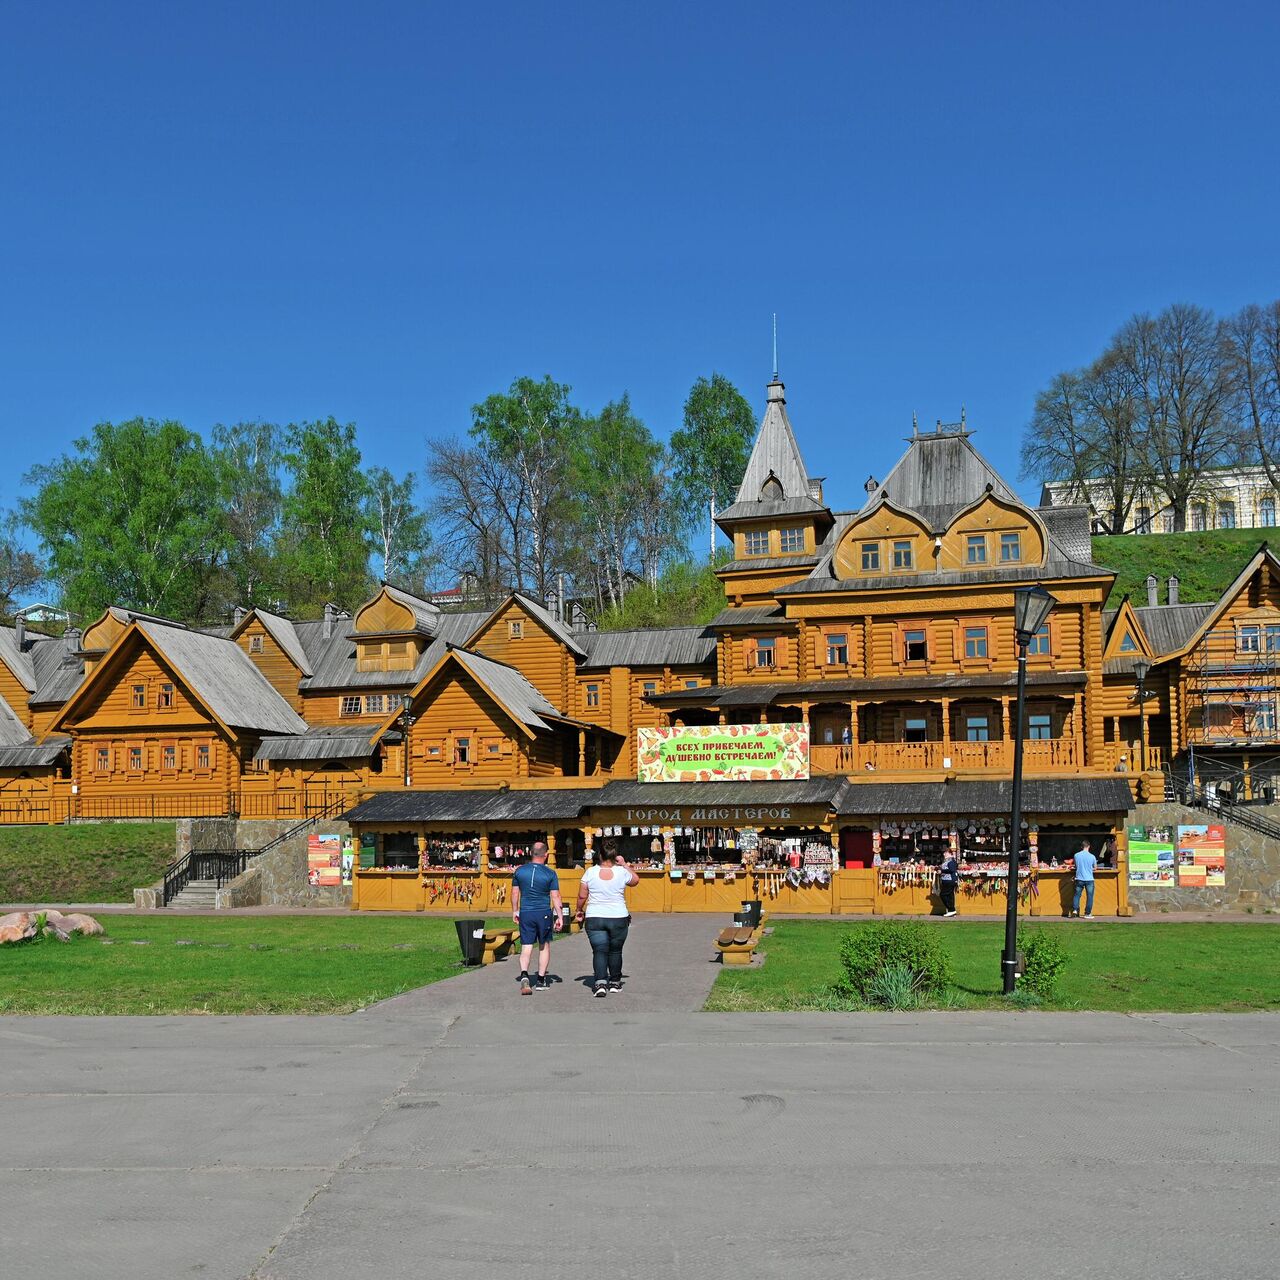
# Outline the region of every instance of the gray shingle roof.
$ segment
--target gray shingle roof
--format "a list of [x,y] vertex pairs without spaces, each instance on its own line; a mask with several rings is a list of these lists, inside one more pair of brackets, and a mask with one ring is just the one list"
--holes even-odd
[[[755,440],[734,505],[749,504],[754,507],[762,496],[762,490],[771,475],[777,479],[782,489],[781,500],[803,499],[813,504],[804,510],[822,510],[821,505],[813,501],[808,474],[799,450],[786,410],[785,387],[776,379],[768,385],[766,410]],[[734,508],[730,507],[720,518],[733,518],[729,514]]]
[[0,747],[7,747],[23,745],[34,741],[24,724],[4,698],[0,696]]
[[710,805],[817,805],[833,803],[848,785],[846,778],[825,777],[817,779],[785,781],[747,781],[702,783],[643,783],[632,780],[614,780],[604,787],[591,807],[612,807]]
[[1134,609],[1139,621],[1156,654],[1172,653],[1185,645],[1216,607],[1216,602],[1149,606]]
[[785,612],[779,605],[746,605],[738,607],[730,607],[723,610],[707,625],[714,629],[718,628],[748,626],[775,626],[780,625],[793,626],[797,625],[796,619],[786,619]]
[[1092,562],[1092,546],[1089,509],[1084,506],[1040,506],[1036,511],[1044,522],[1052,539],[1067,557],[1083,563]]
[[554,635],[559,639],[573,652],[579,656],[586,656],[586,651],[582,646],[580,637],[569,628],[555,618],[546,608],[530,597],[520,593],[515,593],[514,597],[529,614],[537,619]]
[[[1010,813],[1012,784],[1009,780],[993,781],[914,782],[894,783],[853,779],[838,800],[837,810],[841,815],[875,817],[884,814],[911,816],[963,814],[1001,816]],[[1128,783],[1121,777],[1055,779],[1029,778],[1023,784],[1023,812],[1029,815],[1067,815],[1075,813],[1112,813],[1128,811],[1134,804]]]
[[299,761],[362,758],[367,757],[373,749],[373,739],[378,730],[374,726],[341,725],[337,726],[311,726],[305,733],[282,737],[264,737],[254,755],[255,761]]
[[43,639],[31,649],[36,679],[36,688],[30,699],[31,705],[62,705],[73,695],[83,680],[84,670],[83,658],[63,639]]
[[9,769],[17,769],[47,767],[55,763],[59,756],[70,749],[71,739],[64,736],[52,736],[37,744],[32,740],[22,744],[9,746],[0,746],[0,768]]
[[234,642],[182,628],[139,621],[138,629],[218,718],[226,725],[280,734],[303,733],[307,727],[305,723],[266,679],[244,651]]
[[742,571],[797,568],[802,569],[816,565],[818,561],[818,556],[806,553],[796,555],[756,557],[731,561],[718,566],[717,573]]
[[519,672],[513,668],[466,650],[451,649],[453,655],[469,673],[497,699],[508,711],[529,728],[546,731],[551,728],[542,717],[561,718],[559,711]]
[[715,657],[716,638],[706,627],[685,627],[604,631],[584,633],[579,637],[588,652],[582,669],[605,668],[616,666],[677,666],[704,665]]
[[310,676],[313,672],[292,620],[256,608],[255,614],[279,646],[300,670],[303,676]]
[[767,521],[781,517],[826,512],[827,508],[821,503],[807,496],[773,500],[757,498],[749,500],[738,500],[717,514],[717,522],[730,522],[740,520],[752,520]]
[[968,431],[926,433],[909,438],[907,449],[863,507],[863,514],[886,499],[899,508],[904,507],[923,515],[927,510],[938,528],[943,527],[954,514],[978,499],[989,484],[996,497],[1024,506],[995,470],[970,443]]
[[28,643],[20,649],[17,642],[17,635],[15,627],[0,627],[0,658],[9,668],[15,677],[29,693],[34,692],[37,687],[32,652],[35,646],[32,637],[28,636]]
[[958,585],[1013,584],[1063,579],[1114,577],[1114,571],[1097,565],[1085,564],[1052,555],[1043,565],[1022,565],[1011,567],[990,566],[981,571],[962,571],[920,572],[870,578],[836,579],[823,571],[829,569],[829,561],[824,563],[812,576],[776,589],[778,594],[849,593]]
[[578,818],[588,804],[596,802],[601,793],[600,789],[570,788],[565,789],[484,791],[479,789],[389,792],[371,797],[343,815],[344,820],[377,825],[402,822],[460,821],[483,822],[561,820]]

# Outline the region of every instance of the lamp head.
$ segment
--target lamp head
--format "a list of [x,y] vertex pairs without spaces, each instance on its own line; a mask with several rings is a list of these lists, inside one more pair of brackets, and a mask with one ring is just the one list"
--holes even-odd
[[1134,660],[1133,669],[1138,686],[1144,686],[1152,665],[1148,659],[1140,658]]
[[404,693],[400,696],[401,710],[406,713],[411,710],[413,703],[413,697],[411,693]]
[[1018,643],[1025,644],[1042,628],[1057,601],[1041,584],[1020,588],[1014,591],[1014,627]]

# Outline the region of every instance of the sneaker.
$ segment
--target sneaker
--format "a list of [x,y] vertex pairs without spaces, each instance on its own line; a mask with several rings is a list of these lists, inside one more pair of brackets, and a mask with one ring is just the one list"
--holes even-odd
[[1094,917],[1092,913],[1087,913],[1083,918],[1091,921]]
[[537,989],[544,990],[549,990],[553,984],[548,976],[543,975],[538,977],[535,984]]
[[955,916],[959,913],[956,911],[948,911],[944,913],[944,918],[950,918]]
[[622,991],[622,983],[619,981],[610,981],[608,984],[608,989],[610,993],[617,993]]
[[594,992],[595,997],[600,998],[606,997],[608,993],[608,987],[606,983],[599,983],[595,985]]
[[519,979],[521,995],[527,995],[532,993],[532,985],[528,973],[522,973]]

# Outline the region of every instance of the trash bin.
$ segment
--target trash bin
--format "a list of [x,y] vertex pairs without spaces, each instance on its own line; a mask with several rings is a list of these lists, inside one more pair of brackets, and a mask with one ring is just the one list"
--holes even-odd
[[455,925],[465,965],[479,965],[483,960],[485,923],[483,919],[455,920]]
[[762,914],[762,900],[750,900],[741,902],[741,910],[740,914],[743,918],[743,927],[755,928],[760,925]]
[[1275,803],[1275,787],[1272,785],[1265,785],[1262,789],[1264,801],[1265,804],[1269,805]]

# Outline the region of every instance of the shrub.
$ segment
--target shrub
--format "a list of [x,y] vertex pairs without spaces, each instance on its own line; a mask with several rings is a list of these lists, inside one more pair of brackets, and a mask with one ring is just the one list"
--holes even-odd
[[1022,985],[1029,991],[1044,999],[1052,998],[1056,990],[1059,976],[1068,963],[1069,956],[1060,939],[1060,929],[1040,929],[1019,932],[1017,946],[1024,954],[1025,959],[1022,976]]
[[880,972],[892,968],[901,968],[911,973],[914,992],[918,994],[935,994],[945,990],[951,979],[950,958],[940,945],[938,928],[908,921],[887,920],[858,926],[849,930],[841,940],[840,956],[845,976],[839,988],[845,994],[872,1002],[872,987]]
[[919,976],[904,964],[892,964],[881,967],[875,971],[867,985],[867,1002],[879,1008],[896,1011],[908,1010],[918,1008],[921,1003]]

